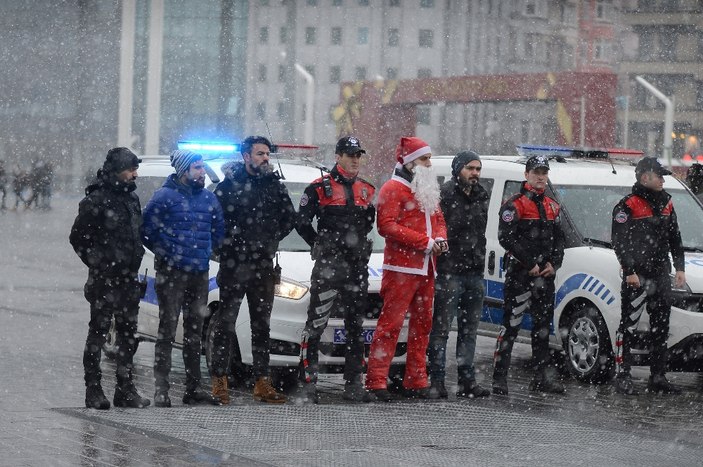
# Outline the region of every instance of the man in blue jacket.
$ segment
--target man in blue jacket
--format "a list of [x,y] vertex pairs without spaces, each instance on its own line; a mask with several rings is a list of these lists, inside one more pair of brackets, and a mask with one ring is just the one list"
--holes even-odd
[[204,188],[205,180],[204,162],[201,155],[188,151],[175,150],[171,155],[171,164],[177,172],[169,176],[161,189],[157,190],[145,208],[142,234],[143,244],[155,254],[156,284],[160,320],[155,349],[154,373],[155,377],[155,406],[160,407],[171,407],[171,402],[168,394],[172,347],[177,327],[179,314],[183,309],[183,356],[186,373],[186,390],[183,397],[183,404],[196,404],[205,403],[219,405],[220,401],[201,388],[200,379],[201,336],[209,288],[209,260],[214,248],[219,247],[224,235],[223,211],[215,195]]

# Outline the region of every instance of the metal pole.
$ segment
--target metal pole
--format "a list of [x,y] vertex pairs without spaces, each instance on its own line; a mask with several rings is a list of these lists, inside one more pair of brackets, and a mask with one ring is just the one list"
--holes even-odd
[[302,65],[295,63],[295,69],[305,80],[307,84],[306,87],[306,110],[305,121],[304,144],[310,145],[313,144],[314,116],[314,93],[315,91],[314,78]]
[[147,94],[146,113],[145,141],[144,154],[159,154],[160,124],[160,108],[162,63],[163,21],[164,6],[163,0],[151,0],[149,35],[148,68]]
[[118,123],[117,146],[122,147],[129,147],[133,144],[132,131],[133,79],[134,70],[135,26],[136,0],[122,0],[120,68],[119,87],[118,118]]
[[628,148],[629,128],[629,95],[624,96],[625,100],[624,113],[624,130],[623,128],[624,133],[623,138],[624,148]]
[[673,130],[674,108],[672,100],[668,98],[659,90],[640,76],[636,76],[636,80],[648,90],[657,98],[663,102],[665,106],[665,112],[663,146],[664,157],[670,169],[672,165],[672,134]]
[[580,139],[579,137],[580,146],[583,147],[585,146],[585,116],[586,112],[585,101],[585,96],[581,96],[580,101]]

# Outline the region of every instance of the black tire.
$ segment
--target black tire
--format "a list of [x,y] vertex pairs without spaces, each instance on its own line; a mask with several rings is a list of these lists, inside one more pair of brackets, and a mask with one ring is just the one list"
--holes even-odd
[[607,327],[598,309],[590,303],[580,303],[569,316],[566,327],[563,341],[567,367],[570,373],[578,380],[595,383],[603,383],[612,379],[614,372],[614,356]]
[[102,347],[103,355],[107,358],[113,360],[116,356],[116,334],[115,321],[114,316],[111,320],[110,328],[107,334],[105,342]]

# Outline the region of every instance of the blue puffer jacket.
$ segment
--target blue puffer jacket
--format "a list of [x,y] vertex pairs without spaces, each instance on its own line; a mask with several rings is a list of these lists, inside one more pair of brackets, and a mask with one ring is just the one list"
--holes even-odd
[[143,215],[142,237],[144,245],[155,254],[155,269],[159,270],[168,266],[190,272],[204,272],[208,270],[210,257],[214,248],[219,248],[224,236],[224,224],[222,207],[214,194],[205,189],[199,189],[184,185],[177,180],[176,175],[172,174],[167,179],[162,187],[156,192],[145,208]]

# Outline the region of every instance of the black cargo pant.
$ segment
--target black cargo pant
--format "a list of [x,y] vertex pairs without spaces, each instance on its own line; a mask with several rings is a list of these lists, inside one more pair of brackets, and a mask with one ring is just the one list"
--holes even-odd
[[367,306],[368,280],[368,260],[364,258],[345,258],[334,256],[327,257],[323,256],[316,261],[311,275],[311,295],[306,324],[302,335],[301,356],[302,376],[306,382],[316,383],[318,374],[319,344],[323,333],[327,326],[330,316],[335,309],[341,308],[345,326],[345,360],[344,377],[346,381],[353,381],[359,378],[363,370],[364,362],[364,350],[363,323]]
[[220,377],[228,374],[232,350],[232,342],[236,336],[235,327],[242,300],[246,296],[248,302],[252,337],[253,371],[255,379],[270,376],[270,321],[276,280],[271,259],[262,264],[243,264],[230,268],[220,268],[216,279],[220,290],[220,305],[216,317],[211,366],[213,375]]
[[186,374],[186,389],[192,391],[199,387],[201,378],[200,364],[201,360],[201,352],[202,330],[204,318],[207,312],[208,282],[208,272],[190,272],[166,267],[157,271],[155,287],[159,304],[159,323],[158,332],[155,348],[154,371],[156,392],[167,392],[170,386],[169,380],[172,358],[172,349],[177,329],[179,314],[183,311],[183,358]]
[[97,273],[91,272],[84,288],[84,296],[90,304],[90,315],[89,330],[85,345],[83,356],[84,373],[86,386],[100,384],[102,375],[100,365],[102,347],[105,343],[113,316],[115,321],[116,338],[115,342],[116,356],[116,375],[118,385],[122,386],[132,381],[133,357],[137,347],[136,333],[140,295],[140,288],[136,272],[132,275],[116,277],[104,277]]
[[555,288],[554,277],[533,277],[528,275],[528,271],[520,267],[516,267],[507,273],[504,289],[504,308],[503,323],[497,339],[496,348],[494,356],[494,378],[506,378],[509,369],[513,345],[522,323],[524,313],[529,312],[532,318],[533,325],[531,335],[532,356],[536,371],[541,371],[546,369],[550,362],[549,345],[549,338],[550,324],[553,317]]
[[671,282],[668,272],[650,277],[639,276],[640,282],[640,288],[627,285],[623,277],[621,288],[621,319],[616,338],[616,374],[629,374],[632,366],[631,349],[634,333],[645,307],[649,315],[650,331],[646,337],[645,343],[650,349],[650,370],[652,375],[664,375],[666,371],[667,359],[667,343],[669,328],[670,311],[672,302],[671,291]]

